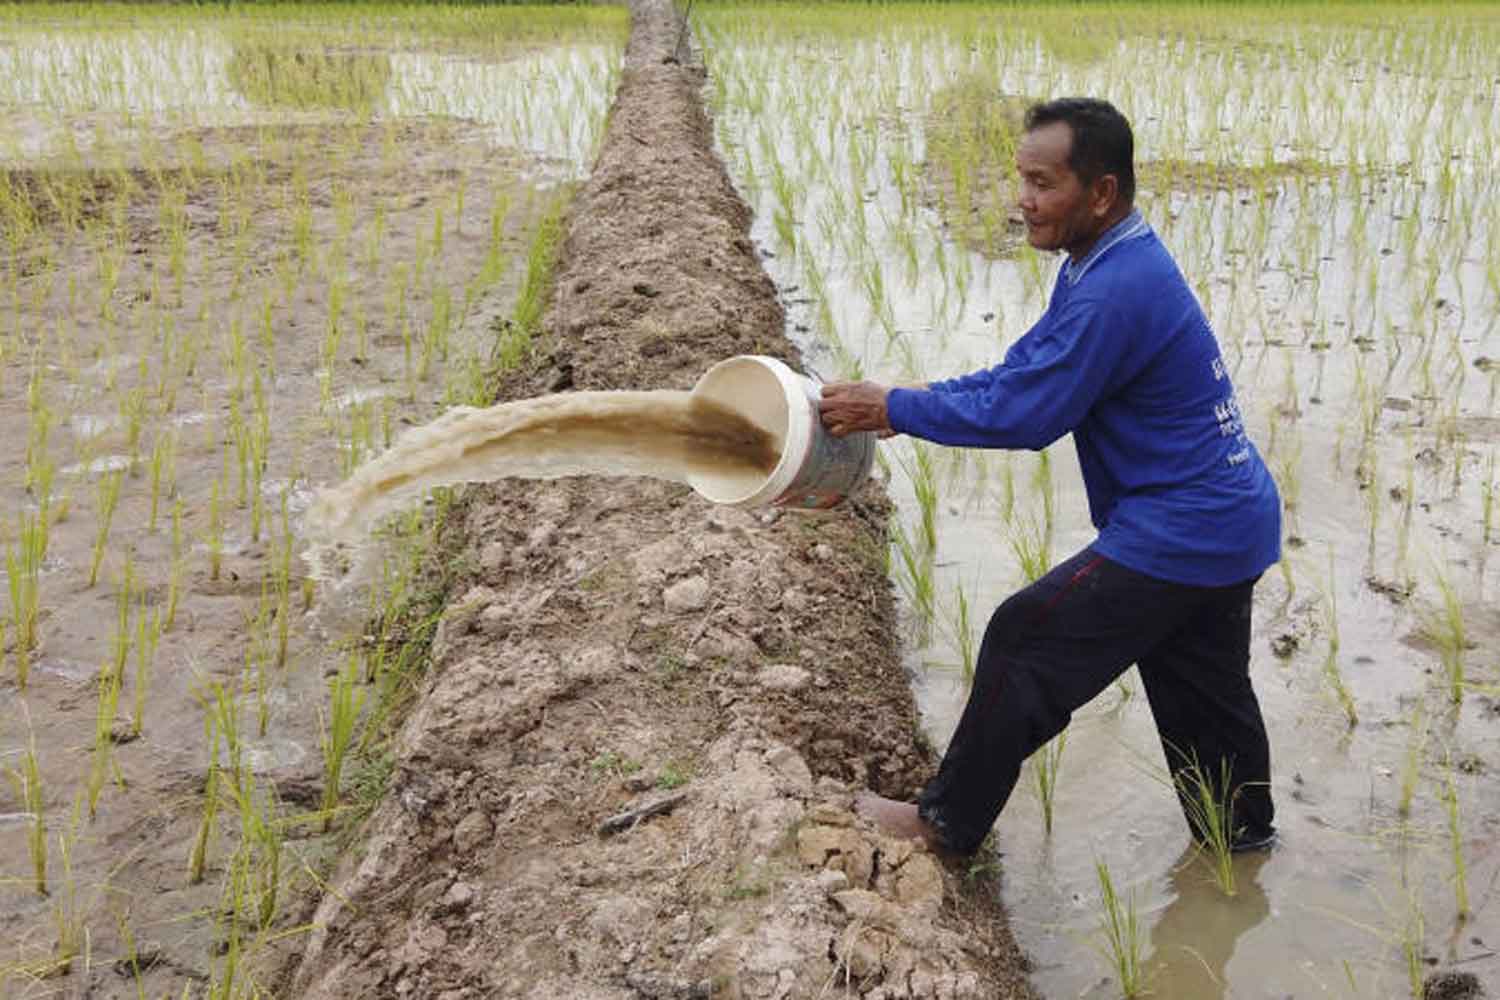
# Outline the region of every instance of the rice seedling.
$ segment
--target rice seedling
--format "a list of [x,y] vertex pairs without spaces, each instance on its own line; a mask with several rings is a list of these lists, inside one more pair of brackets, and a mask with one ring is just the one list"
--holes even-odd
[[125,782],[113,755],[114,729],[121,686],[121,675],[113,669],[111,664],[106,663],[101,667],[96,685],[97,691],[93,745],[86,782],[86,799],[89,819],[95,818],[99,799],[106,784],[112,775],[122,788]]
[[1438,609],[1425,612],[1423,616],[1422,632],[1439,650],[1450,704],[1457,705],[1461,703],[1465,686],[1465,656],[1469,643],[1462,602],[1449,578],[1439,565],[1434,567],[1434,579],[1442,602]]
[[43,463],[35,471],[34,485],[32,491],[37,503],[36,530],[38,536],[35,543],[38,547],[37,564],[46,558],[49,544],[51,526],[56,522],[64,520],[68,514],[69,498],[65,493],[54,509],[53,484],[55,466],[49,461]]
[[262,523],[264,519],[264,478],[271,447],[270,407],[265,395],[259,370],[253,374],[252,391],[254,403],[254,422],[248,431],[247,439],[251,473],[250,496],[250,535],[252,543],[259,542]]
[[356,659],[351,657],[339,674],[330,680],[328,712],[319,714],[322,731],[321,744],[324,755],[324,786],[322,800],[322,809],[325,815],[323,829],[329,830],[340,796],[340,782],[345,758],[353,742],[356,726],[367,692],[357,682],[358,665]]
[[57,835],[57,854],[61,871],[60,884],[52,895],[52,915],[54,935],[52,954],[48,960],[45,975],[58,975],[67,973],[71,968],[74,957],[86,946],[87,938],[84,908],[79,898],[73,863],[73,852],[77,841],[78,807],[76,803],[68,827]]
[[898,521],[895,525],[893,542],[897,558],[897,578],[913,608],[918,638],[924,642],[935,612],[935,583],[932,551],[914,542],[903,524]]
[[1129,1000],[1147,995],[1149,991],[1143,967],[1144,941],[1133,891],[1121,899],[1115,887],[1108,866],[1104,861],[1096,859],[1095,867],[1101,895],[1100,931],[1104,942],[1101,952],[1110,965],[1122,996]]
[[797,255],[795,194],[780,160],[774,160],[771,165],[771,189],[777,198],[777,204],[772,216],[772,220],[780,248],[790,255]]
[[977,643],[971,615],[971,606],[965,588],[961,585],[955,585],[948,625],[953,647],[958,656],[960,675],[966,686],[972,684],[977,656]]
[[352,473],[373,451],[374,428],[372,424],[372,402],[366,401],[353,404],[347,408],[348,420],[343,457],[343,472],[346,476]]
[[117,967],[122,975],[127,971],[135,988],[137,1000],[146,1000],[145,986],[142,974],[141,957],[128,909],[121,907],[114,910],[116,929],[122,946],[123,954]]
[[1302,441],[1300,432],[1294,424],[1290,444],[1280,450],[1276,457],[1278,485],[1282,494],[1283,506],[1289,517],[1288,532],[1295,537],[1300,535]]
[[160,501],[163,496],[163,485],[165,480],[166,495],[170,496],[175,487],[175,471],[177,436],[175,431],[158,435],[153,445],[149,466],[150,505],[147,523],[147,532],[153,535],[156,531]]
[[49,455],[49,442],[52,414],[41,394],[42,381],[39,375],[33,374],[28,385],[28,406],[30,414],[30,422],[27,439],[26,466],[22,487],[36,495],[44,482],[50,482],[52,467]]
[[305,172],[299,167],[294,169],[293,186],[296,192],[293,210],[292,233],[291,237],[294,254],[293,259],[296,265],[295,276],[300,279],[309,268],[315,266],[313,244],[314,236],[313,213],[307,190]]
[[1185,811],[1198,846],[1207,855],[1215,884],[1225,896],[1234,896],[1238,891],[1232,851],[1236,831],[1233,824],[1234,789],[1230,787],[1231,776],[1230,763],[1222,760],[1217,775],[1205,770],[1195,753],[1185,757],[1178,753],[1179,759],[1172,771],[1172,782]]
[[362,264],[368,270],[373,270],[377,268],[381,259],[387,226],[387,213],[384,201],[378,200],[374,203],[372,219],[366,230],[365,246]]
[[539,328],[546,294],[562,235],[561,218],[566,203],[559,197],[549,204],[537,225],[529,245],[523,278],[515,300],[510,323],[499,339],[494,360],[503,371],[513,367],[530,347],[532,340]]
[[1060,770],[1061,760],[1067,743],[1067,731],[1064,730],[1038,750],[1032,757],[1032,771],[1035,789],[1042,808],[1044,831],[1048,837],[1052,833],[1056,784]]
[[229,863],[230,878],[226,887],[223,911],[232,919],[247,918],[251,926],[260,930],[268,929],[275,919],[284,878],[283,867],[285,847],[280,806],[274,787],[258,792],[252,771],[246,770],[240,783],[226,787],[225,796],[234,807],[239,821],[240,837],[235,851]]
[[127,467],[135,475],[139,465],[139,444],[146,413],[148,398],[146,380],[142,378],[141,382],[126,393],[120,402],[120,415],[126,430]]
[[324,379],[329,378],[337,366],[338,353],[343,333],[342,316],[345,291],[345,279],[341,276],[336,276],[329,281],[323,337],[320,346],[319,357]]
[[1403,961],[1412,1000],[1426,1000],[1427,994],[1425,986],[1426,965],[1424,944],[1425,940],[1425,920],[1418,894],[1415,887],[1408,887],[1406,915],[1401,928],[1400,941]]
[[[247,506],[249,499],[250,434],[247,423],[239,403],[231,398],[230,408],[229,437],[224,453],[226,462],[228,461],[229,447],[233,447],[235,478],[236,483],[234,505],[241,510]],[[226,490],[228,485],[226,478]]]
[[[244,773],[240,735],[239,707],[233,693],[214,680],[208,680],[204,689],[196,692],[204,717],[205,744],[208,752],[208,764],[204,785],[200,821],[188,862],[190,885],[202,882],[212,841],[217,832],[218,812],[221,796],[235,792],[243,787]],[[225,780],[220,751],[221,742],[224,747],[229,775],[228,790],[221,788]]]
[[1002,458],[1003,463],[1000,510],[1002,519],[1007,525],[1011,525],[1015,514],[1016,496],[1014,470],[1011,452],[1005,452]]
[[425,381],[428,377],[434,360],[447,362],[451,320],[451,293],[446,286],[440,285],[433,289],[431,296],[431,314],[423,340],[422,349],[417,368],[417,379]]
[[263,582],[260,600],[253,615],[248,617],[245,630],[248,638],[245,651],[244,678],[253,678],[257,714],[257,738],[265,738],[269,720],[268,681],[266,670],[270,654],[269,650],[272,606],[269,597],[269,583]]
[[130,732],[137,737],[142,733],[146,700],[153,669],[156,650],[162,629],[162,617],[158,610],[152,609],[149,615],[143,598],[137,613],[135,641],[136,663],[132,686],[132,712]]
[[1459,796],[1455,775],[1456,768],[1450,754],[1445,762],[1444,781],[1439,793],[1446,814],[1450,854],[1453,872],[1452,879],[1457,918],[1461,923],[1471,916],[1467,885],[1467,869],[1463,851],[1463,836]]
[[203,795],[203,810],[188,862],[188,884],[199,884],[203,879],[211,838],[216,828],[218,801],[219,766],[217,720],[216,716],[205,703],[204,710],[204,724],[206,743],[209,750],[209,760]]
[[38,646],[38,626],[40,615],[40,573],[45,543],[45,520],[22,512],[18,517],[17,543],[6,547],[6,571],[13,632],[11,639],[18,689],[25,691],[28,681],[32,653]]
[[32,884],[38,896],[48,896],[47,869],[47,832],[43,783],[37,761],[35,734],[30,728],[30,717],[27,709],[28,743],[18,768],[7,768],[15,790],[15,796],[27,815],[27,847],[32,866]]
[[1325,597],[1326,618],[1329,638],[1328,649],[1323,668],[1323,673],[1334,693],[1345,715],[1349,728],[1358,724],[1358,712],[1352,695],[1344,679],[1339,666],[1340,640],[1338,618],[1337,589],[1335,574],[1335,560],[1333,546],[1329,548],[1329,581]]
[[920,542],[927,551],[935,551],[937,543],[936,510],[938,495],[938,485],[932,457],[932,448],[923,442],[915,440],[911,442],[911,462],[897,459],[907,476],[918,504],[919,514]]
[[1029,514],[1015,516],[1011,523],[1008,540],[1012,552],[1016,559],[1023,581],[1029,584],[1039,579],[1049,571],[1052,565],[1051,538],[1044,524]]
[[92,587],[96,584],[99,570],[107,545],[114,513],[118,504],[120,494],[122,475],[118,470],[103,474],[96,485],[96,529],[88,577],[88,587]]
[[222,494],[222,476],[214,479],[211,486],[207,525],[205,531],[204,541],[208,551],[210,572],[209,576],[210,580],[217,581],[220,577],[223,553],[223,535],[224,527],[221,494]]
[[127,547],[116,594],[116,621],[112,646],[113,654],[109,669],[122,678],[132,645],[133,634],[131,613],[135,594],[134,561],[133,551]]
[[182,577],[184,569],[183,529],[183,500],[180,496],[173,503],[171,550],[166,601],[161,624],[161,631],[170,631],[174,624],[182,587]]
[[290,585],[294,538],[290,530],[288,520],[287,493],[283,492],[281,498],[281,544],[277,551],[273,569],[274,613],[276,632],[276,652],[275,661],[278,668],[286,667],[291,607]]
[[229,1000],[246,994],[247,990],[238,980],[243,955],[242,922],[251,878],[249,868],[251,860],[246,851],[237,849],[230,857],[227,866],[226,879],[219,908],[219,926],[216,950],[220,958],[210,979],[206,993],[207,1000]]

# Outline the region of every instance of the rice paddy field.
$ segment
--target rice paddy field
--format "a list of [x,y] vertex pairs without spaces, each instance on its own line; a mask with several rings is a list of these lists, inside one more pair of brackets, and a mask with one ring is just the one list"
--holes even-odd
[[263,996],[277,944],[306,936],[287,907],[319,882],[384,785],[383,720],[408,697],[430,627],[397,625],[431,616],[434,586],[416,573],[443,497],[389,527],[368,588],[323,594],[305,572],[300,515],[317,488],[337,481],[401,430],[459,402],[484,400],[485,379],[523,353],[537,325],[567,194],[594,156],[628,26],[623,8],[244,7],[210,12],[186,6],[31,5],[0,9],[0,427],[0,539],[6,584],[0,626],[0,946],[0,995]]
[[[1466,996],[1476,981],[1500,987],[1496,768],[1500,749],[1494,509],[1500,340],[1500,9],[1488,6],[1057,6],[919,5],[711,6],[701,18],[721,151],[757,215],[757,233],[813,367],[825,378],[927,379],[991,366],[1042,311],[1059,261],[1029,249],[1015,213],[1013,154],[1022,109],[1033,100],[1077,93],[1107,97],[1136,127],[1140,209],[1175,255],[1210,317],[1237,387],[1245,425],[1277,478],[1285,503],[1284,559],[1257,588],[1253,673],[1270,728],[1282,843],[1273,853],[1223,862],[1194,853],[1167,783],[1147,704],[1131,674],[1076,717],[1064,736],[1035,757],[995,831],[1003,898],[1045,996],[1312,997]],[[902,514],[888,563],[907,600],[909,661],[931,739],[941,747],[958,718],[984,621],[1000,599],[1093,537],[1071,444],[1065,439],[1042,453],[982,453],[895,442],[882,462]]]
[[[1286,499],[1284,557],[1258,589],[1252,667],[1271,734],[1282,843],[1271,853],[1224,860],[1193,850],[1164,774],[1144,694],[1129,674],[1034,760],[994,833],[1002,865],[971,874],[995,881],[1046,997],[1420,997],[1500,985],[1500,671],[1494,509],[1500,418],[1500,6],[1249,5],[699,4],[692,15],[722,156],[757,218],[755,234],[809,365],[821,377],[936,378],[992,364],[1041,312],[1059,261],[1028,249],[1014,212],[1012,152],[1027,102],[1070,93],[1109,97],[1136,125],[1141,210],[1180,262],[1223,344],[1247,425]],[[449,405],[480,400],[486,379],[524,353],[537,326],[569,186],[589,170],[617,77],[627,12],[614,6],[177,6],[28,4],[0,10],[0,498],[0,996],[57,996],[107,975],[105,995],[230,997],[269,992],[257,976],[306,931],[283,907],[320,883],[382,782],[381,721],[409,697],[434,614],[434,584],[417,570],[447,495],[389,526],[369,584],[347,608],[305,574],[299,517],[314,493]],[[899,439],[883,447],[881,470],[900,512],[888,566],[905,599],[909,666],[931,741],[941,747],[959,714],[986,616],[1003,597],[1093,537],[1070,442],[1019,454],[945,450]]]

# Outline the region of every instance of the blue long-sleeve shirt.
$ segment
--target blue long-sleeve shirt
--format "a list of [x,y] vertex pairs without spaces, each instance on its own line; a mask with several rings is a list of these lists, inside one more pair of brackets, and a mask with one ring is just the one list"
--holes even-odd
[[917,390],[893,389],[887,408],[892,429],[947,445],[1039,449],[1072,432],[1094,524],[1099,531],[1095,551],[1130,568],[1161,579],[1204,586],[1228,585],[1256,577],[1280,557],[1280,502],[1274,481],[1247,435],[1220,350],[1202,310],[1172,257],[1137,212],[1106,231],[1084,259],[1063,265],[1044,316],[1006,352],[1001,365]]

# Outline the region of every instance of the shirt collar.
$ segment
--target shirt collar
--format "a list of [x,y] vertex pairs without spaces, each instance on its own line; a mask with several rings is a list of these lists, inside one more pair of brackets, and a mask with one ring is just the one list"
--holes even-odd
[[1137,209],[1133,209],[1128,215],[1105,231],[1096,242],[1094,246],[1083,259],[1075,263],[1070,257],[1064,262],[1062,274],[1070,287],[1076,285],[1092,265],[1112,247],[1119,243],[1149,234],[1151,230]]

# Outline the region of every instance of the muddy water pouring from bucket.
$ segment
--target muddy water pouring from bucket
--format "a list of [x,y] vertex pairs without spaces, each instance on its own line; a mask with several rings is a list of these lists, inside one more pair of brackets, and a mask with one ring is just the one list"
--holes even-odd
[[513,477],[539,479],[578,475],[645,476],[687,483],[712,502],[742,506],[828,507],[840,501],[868,475],[873,455],[872,435],[833,439],[823,431],[816,414],[816,386],[775,359],[744,355],[715,365],[692,390],[577,392],[510,402],[483,409],[458,407],[431,423],[407,432],[386,452],[358,469],[345,483],[321,493],[308,515],[308,534],[326,544],[355,543],[379,517],[411,503],[433,487]]

